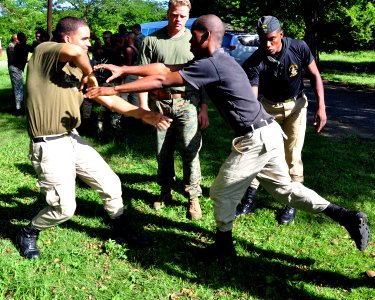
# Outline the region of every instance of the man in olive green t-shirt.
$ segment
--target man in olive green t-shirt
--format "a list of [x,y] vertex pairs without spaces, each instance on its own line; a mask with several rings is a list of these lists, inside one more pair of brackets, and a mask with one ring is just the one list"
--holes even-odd
[[[159,198],[154,204],[154,209],[160,209],[162,203],[167,204],[172,201],[171,189],[175,180],[174,159],[175,146],[179,147],[183,165],[183,179],[188,200],[187,218],[198,219],[203,218],[199,202],[199,198],[202,192],[200,187],[201,177],[199,154],[202,142],[200,129],[208,127],[207,104],[200,100],[199,95],[190,87],[177,87],[159,90],[150,93],[150,100],[151,109],[159,112],[173,119],[171,127],[166,130],[157,131],[157,155],[158,165],[157,180],[162,189]],[[167,13],[168,25],[146,37],[142,42],[139,54],[139,65],[143,65],[156,62],[160,62],[168,65],[183,64],[189,61],[194,57],[190,49],[191,32],[185,26],[191,7],[190,0],[170,0]],[[148,98],[149,93],[139,93],[139,100],[140,106],[145,109],[149,109]],[[197,113],[197,105],[200,105],[200,114]]]
[[[79,136],[76,129],[80,124],[80,106],[83,102],[82,85],[86,83],[87,87],[98,86],[87,53],[89,45],[90,29],[84,20],[73,17],[65,17],[59,21],[56,27],[56,38],[58,42],[45,42],[36,47],[35,51],[28,64],[26,113],[28,122],[28,131],[31,139],[29,155],[33,166],[38,176],[38,186],[45,195],[48,206],[42,210],[33,218],[29,224],[18,233],[16,240],[22,255],[30,259],[40,257],[36,242],[40,231],[61,223],[71,218],[74,214],[76,208],[75,191],[75,180],[77,176],[99,193],[105,208],[112,221],[112,237],[119,242],[132,242],[143,245],[149,244],[149,239],[136,235],[129,230],[123,214],[123,205],[121,184],[120,180],[96,150]],[[126,102],[116,96],[110,97],[99,97],[95,100],[118,112],[141,119],[147,123],[162,128],[168,127],[170,120],[160,114],[144,110]]]

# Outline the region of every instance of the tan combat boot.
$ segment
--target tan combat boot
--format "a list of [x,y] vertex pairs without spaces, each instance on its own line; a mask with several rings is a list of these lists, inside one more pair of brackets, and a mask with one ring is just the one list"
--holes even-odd
[[189,202],[189,206],[187,214],[187,216],[189,219],[193,219],[198,220],[202,218],[202,213],[200,205],[198,199],[190,199]]

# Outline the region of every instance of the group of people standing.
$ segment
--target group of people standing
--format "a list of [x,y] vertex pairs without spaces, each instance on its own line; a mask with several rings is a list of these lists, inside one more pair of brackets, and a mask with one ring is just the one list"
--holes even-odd
[[[145,36],[142,33],[140,24],[134,24],[130,33],[124,24],[119,24],[117,33],[107,30],[102,33],[102,40],[92,32],[90,38],[93,42],[89,49],[92,57],[91,62],[93,66],[100,64],[113,64],[119,66],[125,65],[129,66],[136,65],[138,58],[140,45]],[[110,111],[104,107],[101,107],[94,112],[95,102],[86,99],[81,107],[82,117],[81,132],[86,135],[93,136],[101,142],[108,142],[113,140],[120,141],[125,140],[125,132],[124,127],[129,126],[129,122],[125,122],[126,119],[118,114]],[[104,69],[98,69],[95,73],[97,79],[100,86],[110,86],[131,81],[137,79],[131,75],[118,78],[112,82],[107,82],[107,79],[111,76],[110,72]],[[134,92],[129,94],[122,94],[121,97],[132,104],[139,105],[138,98]]]
[[[30,155],[33,166],[38,175],[38,183],[49,205],[40,212],[17,234],[17,242],[23,256],[36,259],[40,255],[37,240],[40,231],[61,223],[72,217],[76,208],[75,195],[75,181],[76,175],[99,192],[112,223],[114,238],[119,242],[133,242],[139,245],[150,245],[150,240],[128,228],[131,221],[124,217],[120,180],[93,148],[78,135],[81,120],[80,107],[83,101],[82,86],[86,86],[85,96],[121,114],[139,118],[156,128],[158,170],[157,179],[160,186],[160,196],[153,205],[156,210],[173,201],[172,191],[175,178],[173,158],[176,149],[180,150],[183,164],[183,178],[187,200],[187,218],[200,220],[203,216],[198,197],[202,195],[199,153],[202,145],[201,130],[208,126],[207,101],[211,101],[234,132],[230,154],[223,164],[210,190],[217,230],[214,244],[205,248],[205,258],[236,257],[232,236],[232,227],[242,198],[255,179],[277,200],[289,207],[317,213],[321,212],[346,228],[359,250],[363,251],[368,245],[370,234],[366,213],[347,209],[331,203],[303,185],[303,173],[299,170],[294,181],[294,166],[302,149],[303,135],[291,145],[284,143],[284,138],[295,140],[287,130],[280,127],[288,117],[296,121],[294,132],[304,135],[306,123],[306,97],[303,91],[302,69],[306,67],[311,75],[318,106],[314,125],[319,133],[326,121],[322,82],[313,57],[305,42],[284,38],[281,26],[276,17],[268,16],[260,17],[257,28],[260,39],[260,50],[242,67],[221,49],[225,26],[216,15],[203,15],[194,22],[190,32],[185,26],[191,7],[189,0],[170,0],[168,8],[168,25],[145,38],[141,44],[136,65],[99,64],[92,67],[87,54],[90,47],[90,29],[85,21],[72,17],[64,17],[56,26],[57,40],[37,47],[28,65],[26,109],[30,139]],[[106,82],[129,75],[138,76],[139,80],[114,84],[110,86],[99,86],[96,72],[103,69],[111,72]],[[139,107],[120,98],[121,93],[139,93]],[[265,103],[277,110],[281,118],[266,109]],[[290,161],[285,159],[289,155],[293,157]],[[262,102],[257,100],[262,93]]]

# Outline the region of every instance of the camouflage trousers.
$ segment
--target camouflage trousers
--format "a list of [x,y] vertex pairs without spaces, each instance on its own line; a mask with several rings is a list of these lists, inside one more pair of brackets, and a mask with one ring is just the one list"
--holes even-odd
[[157,183],[164,189],[168,189],[173,185],[175,176],[174,161],[174,153],[177,146],[181,155],[183,166],[183,180],[187,196],[191,199],[198,198],[203,193],[200,186],[201,180],[201,172],[199,158],[199,153],[202,143],[202,138],[198,123],[197,109],[195,105],[191,104],[189,100],[180,98],[176,99],[151,101],[156,106],[152,108],[173,119],[170,127],[165,130],[157,130],[157,158],[158,162]]
[[8,69],[14,94],[15,98],[16,109],[18,110],[21,109],[21,106],[24,100],[24,92],[23,87],[24,81],[23,71],[16,67],[12,65],[10,65]]

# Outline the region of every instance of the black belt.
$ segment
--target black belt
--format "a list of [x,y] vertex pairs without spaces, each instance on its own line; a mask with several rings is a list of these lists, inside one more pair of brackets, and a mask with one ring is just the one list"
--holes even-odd
[[274,118],[272,117],[270,117],[266,119],[260,119],[258,122],[254,123],[250,126],[250,130],[246,134],[251,133],[257,129],[261,128],[270,124],[274,121]]
[[59,139],[69,135],[71,133],[64,133],[64,134],[53,136],[47,136],[37,137],[31,138],[34,143],[38,143],[50,141]]

